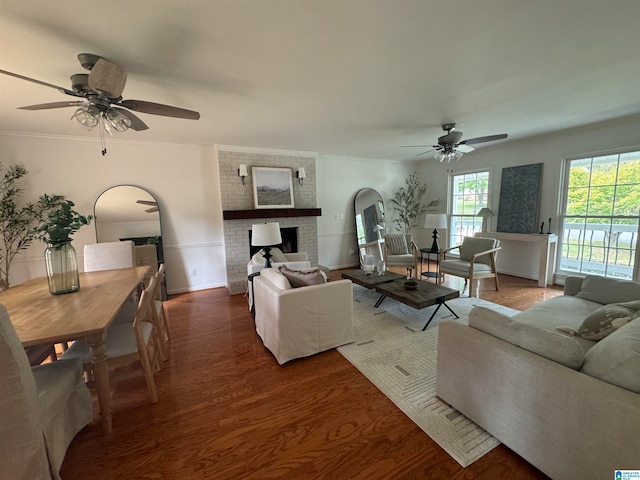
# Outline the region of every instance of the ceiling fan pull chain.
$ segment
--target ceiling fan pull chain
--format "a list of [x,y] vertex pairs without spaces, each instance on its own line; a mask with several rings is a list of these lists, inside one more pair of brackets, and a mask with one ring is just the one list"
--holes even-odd
[[107,152],[104,135],[104,131],[103,124],[104,121],[102,116],[100,116],[100,123],[99,127],[101,144],[102,150],[101,149],[102,156],[105,156]]

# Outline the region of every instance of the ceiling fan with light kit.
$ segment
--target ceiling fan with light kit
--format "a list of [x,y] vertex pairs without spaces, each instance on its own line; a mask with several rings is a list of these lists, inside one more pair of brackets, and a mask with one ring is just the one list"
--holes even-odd
[[[473,138],[461,141],[463,132],[455,130],[457,124],[453,123],[446,123],[442,125],[442,130],[448,133],[438,138],[438,145],[430,145],[432,149],[415,155],[420,156],[435,151],[434,159],[442,163],[447,163],[458,160],[466,153],[472,152],[474,149],[473,145],[499,140],[507,138],[508,134],[500,134]],[[428,147],[429,145],[406,145],[405,147]]]
[[89,71],[88,75],[84,73],[71,75],[71,89],[59,86],[15,73],[0,69],[0,73],[58,90],[61,93],[83,99],[79,100],[55,102],[18,107],[23,110],[39,110],[72,107],[77,108],[70,119],[89,129],[99,126],[102,143],[102,155],[106,154],[103,135],[105,131],[111,135],[115,132],[123,132],[129,129],[136,131],[147,130],[148,126],[138,117],[132,111],[176,118],[196,120],[200,118],[199,112],[152,102],[137,100],[123,100],[122,95],[128,74],[123,67],[98,55],[87,53],[80,53],[77,57],[82,67]]

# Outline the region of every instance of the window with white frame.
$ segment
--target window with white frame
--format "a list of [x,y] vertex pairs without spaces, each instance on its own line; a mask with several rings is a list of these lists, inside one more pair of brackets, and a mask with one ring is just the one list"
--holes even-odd
[[450,217],[449,242],[450,246],[460,245],[464,236],[472,236],[481,229],[483,219],[476,216],[480,209],[488,206],[488,200],[491,186],[489,170],[480,170],[470,172],[450,174]]
[[627,151],[565,160],[562,214],[562,233],[560,241],[560,271],[565,274],[580,273],[627,279],[638,279],[639,257],[637,249],[640,232],[640,151]]

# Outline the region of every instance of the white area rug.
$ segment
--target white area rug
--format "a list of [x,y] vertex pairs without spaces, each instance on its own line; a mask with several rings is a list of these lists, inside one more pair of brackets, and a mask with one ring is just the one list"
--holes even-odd
[[[499,444],[497,440],[450,406],[435,397],[438,324],[443,320],[457,320],[445,307],[441,307],[425,332],[421,330],[437,306],[417,310],[387,298],[377,310],[373,306],[380,294],[354,284],[354,324],[355,342],[338,348],[339,352],[373,383],[428,435],[461,465],[466,467]],[[476,305],[493,308],[507,315],[513,315],[518,311],[475,298],[462,297],[446,303],[461,317],[457,321],[467,324],[468,312]]]

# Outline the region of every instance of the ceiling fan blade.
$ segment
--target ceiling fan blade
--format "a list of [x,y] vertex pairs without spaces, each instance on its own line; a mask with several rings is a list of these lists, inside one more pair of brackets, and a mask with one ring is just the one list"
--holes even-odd
[[200,116],[199,112],[189,110],[181,108],[151,102],[135,100],[121,100],[117,105],[139,112],[178,118],[198,120]]
[[440,150],[442,149],[440,146],[439,148],[435,148],[418,154],[416,154],[416,157],[421,156],[434,151]]
[[24,80],[41,85],[58,90],[59,92],[73,96],[80,97],[83,96],[71,90],[52,84],[35,79],[18,74],[0,69],[0,73],[20,79]]
[[433,145],[402,145],[401,147],[413,148],[414,147],[429,147]]
[[494,135],[469,139],[460,142],[460,145],[471,145],[488,142],[494,141],[506,138],[509,136],[506,134],[497,134],[499,135]]
[[87,104],[83,101],[68,101],[66,102],[56,102],[41,104],[32,105],[20,107],[16,107],[19,109],[26,110],[36,110],[49,109],[69,107],[77,107]]
[[145,213],[150,213],[159,212],[159,208],[156,206],[157,207],[152,207],[148,209],[145,210]]
[[111,107],[112,109],[116,110],[128,118],[131,122],[130,128],[135,131],[139,131],[146,130],[149,128],[141,119],[131,112],[123,108]]
[[157,202],[153,201],[141,200],[137,200],[136,203],[139,204],[153,206],[157,206]]
[[96,92],[102,92],[112,99],[120,98],[124,89],[127,77],[127,71],[121,66],[103,58],[99,58],[91,69],[88,78],[88,84],[91,89]]
[[455,149],[456,150],[462,153],[469,153],[475,150],[475,148],[464,144],[460,144],[456,146]]

